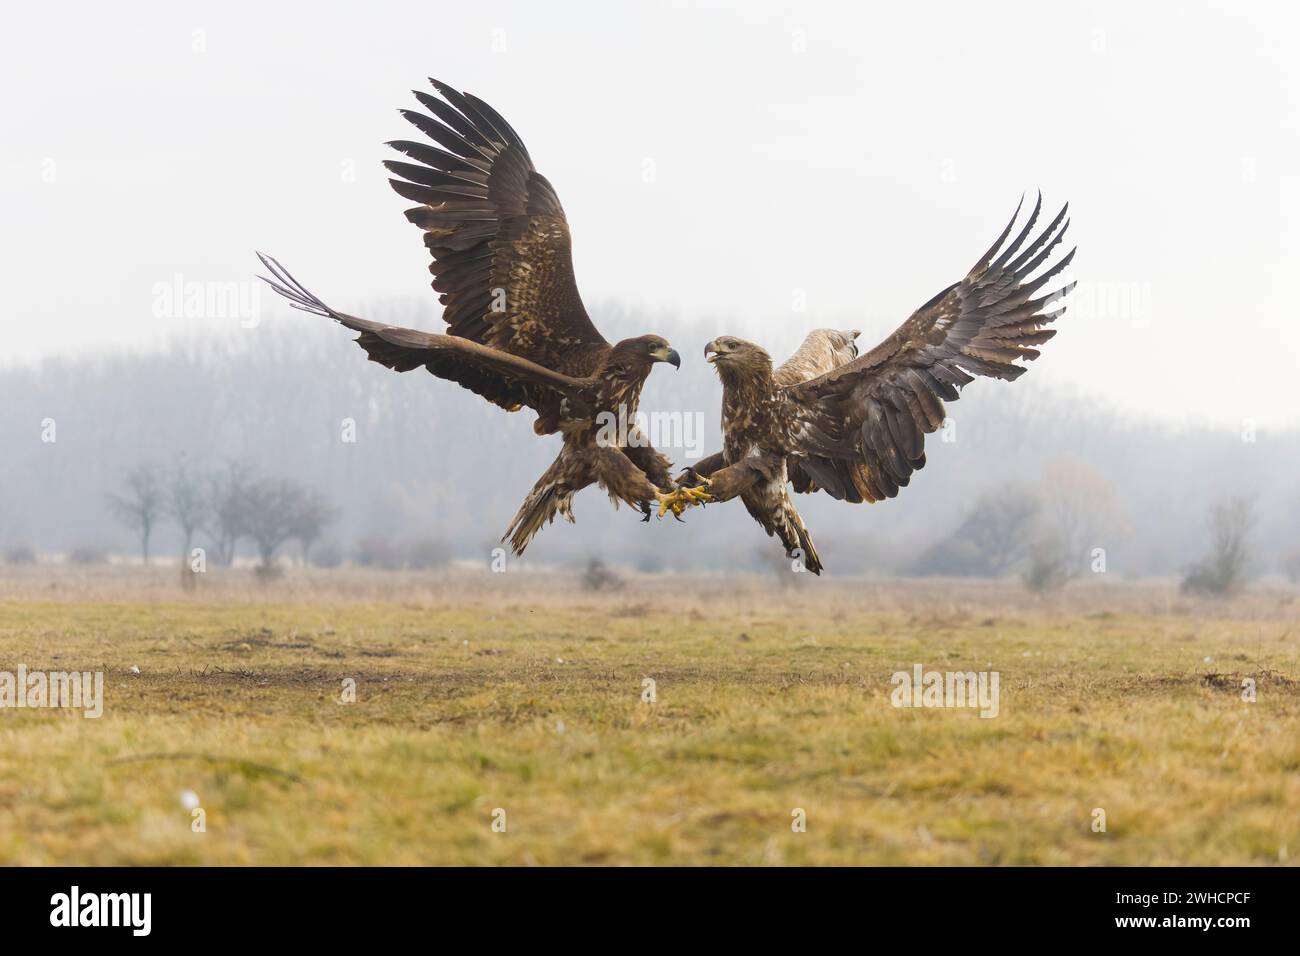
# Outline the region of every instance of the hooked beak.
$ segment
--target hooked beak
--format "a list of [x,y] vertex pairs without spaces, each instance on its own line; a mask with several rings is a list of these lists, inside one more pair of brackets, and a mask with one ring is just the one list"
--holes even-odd
[[711,363],[715,363],[721,353],[717,340],[712,340],[705,347],[705,357],[707,362]]
[[680,357],[676,350],[666,347],[660,347],[649,354],[658,362],[666,362],[673,365],[675,369],[680,369]]

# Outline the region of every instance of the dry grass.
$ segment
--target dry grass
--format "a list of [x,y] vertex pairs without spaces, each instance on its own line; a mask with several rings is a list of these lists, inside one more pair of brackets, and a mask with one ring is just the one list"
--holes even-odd
[[[0,710],[0,863],[352,864],[357,863],[1272,864],[1300,854],[1300,661],[1296,606],[1287,592],[1254,593],[1229,604],[1186,604],[1167,587],[1097,586],[1037,602],[1002,584],[824,581],[783,588],[770,578],[634,577],[614,595],[573,590],[574,575],[454,572],[434,577],[292,572],[270,588],[249,590],[245,574],[218,575],[200,595],[181,598],[168,573],[113,568],[74,573],[36,567],[0,580],[0,668],[105,670],[106,710],[99,721],[60,711]],[[931,669],[1001,672],[1001,715],[988,721],[969,710],[904,710],[891,707],[889,675],[919,662]],[[198,793],[208,830],[193,834],[181,791]],[[356,680],[357,702],[338,703],[344,679]],[[807,833],[791,832],[792,809],[807,811]],[[1257,680],[1258,701],[1241,700],[1243,677]],[[1107,833],[1091,832],[1093,808],[1106,810]],[[657,703],[642,701],[643,678],[656,680]],[[490,829],[494,808],[506,810],[506,833]]]

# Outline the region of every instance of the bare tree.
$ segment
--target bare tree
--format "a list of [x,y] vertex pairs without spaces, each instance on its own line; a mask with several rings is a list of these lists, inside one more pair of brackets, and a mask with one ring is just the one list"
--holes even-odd
[[267,574],[273,569],[275,551],[294,534],[295,511],[301,499],[302,489],[287,480],[262,479],[254,482],[247,487],[243,499],[243,526],[256,545],[260,560],[260,571]]
[[333,510],[318,492],[287,479],[261,479],[249,483],[243,488],[238,526],[256,545],[260,560],[259,572],[265,575],[273,572],[275,552],[287,541],[297,538],[304,543],[304,549],[318,538],[324,526],[333,516]]
[[164,513],[165,494],[155,468],[149,465],[140,465],[128,472],[125,478],[125,493],[120,495],[109,495],[108,502],[110,509],[121,523],[139,535],[143,564],[149,565],[149,545],[153,529]]
[[183,581],[193,583],[190,561],[191,550],[195,533],[204,527],[208,520],[210,512],[210,504],[202,484],[185,466],[181,464],[169,474],[165,507],[167,515],[180,527],[183,541],[181,569]]
[[219,563],[228,567],[233,561],[238,540],[248,533],[245,499],[252,482],[251,469],[246,463],[230,461],[224,469],[208,476],[206,483],[209,502],[209,525],[205,528],[211,540],[213,552]]
[[1126,524],[1113,484],[1091,466],[1072,458],[1059,458],[1045,464],[1038,488],[1038,496],[1041,506],[1029,552],[1029,562],[1023,579],[1031,590],[1047,590],[1062,586],[1082,573],[1094,548],[1102,546],[1104,537],[1124,532]]
[[1007,573],[1025,558],[1033,533],[1034,522],[1040,507],[1040,501],[1033,489],[1018,483],[1010,482],[985,492],[977,499],[958,528],[927,549],[914,565],[915,572],[924,575],[978,576],[997,577]]
[[1253,502],[1243,497],[1229,497],[1220,500],[1211,506],[1208,523],[1211,541],[1211,553],[1191,567],[1181,585],[1184,591],[1217,594],[1229,594],[1239,589],[1243,582],[1250,557],[1249,541],[1256,519]]
[[308,563],[311,548],[319,540],[326,526],[337,518],[338,509],[331,505],[319,490],[312,488],[302,488],[291,516],[292,529],[290,537],[298,541],[301,548],[301,557],[304,564]]

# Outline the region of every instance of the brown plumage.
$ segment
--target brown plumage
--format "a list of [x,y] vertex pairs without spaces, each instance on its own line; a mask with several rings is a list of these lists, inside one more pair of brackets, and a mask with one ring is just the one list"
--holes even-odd
[[957,400],[961,387],[978,375],[1012,381],[1026,370],[1015,361],[1036,359],[1038,346],[1056,334],[1045,326],[1065,312],[1055,305],[1074,287],[1072,283],[1038,295],[1072,261],[1074,249],[1043,270],[1068,227],[1067,206],[1032,241],[1028,240],[1041,212],[1041,194],[1027,222],[1013,240],[1006,242],[1020,213],[1020,206],[998,239],[967,275],[932,298],[877,347],[857,358],[826,344],[855,333],[815,332],[796,355],[801,361],[774,371],[769,354],[755,344],[731,337],[717,338],[705,348],[723,383],[724,452],[701,461],[678,477],[683,487],[710,481],[704,501],[741,497],[750,514],[809,570],[819,574],[822,566],[808,530],[790,500],[787,484],[799,492],[823,491],[839,500],[873,502],[893,497],[925,463],[924,436],[940,428],[945,418],[943,402]]
[[681,363],[678,356],[660,336],[646,335],[611,344],[598,332],[583,306],[574,277],[569,226],[552,185],[535,169],[523,143],[504,118],[480,99],[431,80],[441,98],[417,91],[414,95],[429,112],[400,111],[434,143],[402,140],[389,144],[413,161],[386,161],[395,191],[418,205],[406,211],[407,218],[422,229],[449,334],[442,335],[389,326],[337,312],[302,287],[274,259],[258,254],[274,278],[265,280],[297,309],[332,318],[360,334],[357,340],[371,360],[400,372],[420,367],[459,384],[510,412],[527,406],[538,415],[533,428],[539,434],[563,433],[564,443],[559,456],[533,488],[505,534],[518,555],[538,530],[559,514],[572,521],[571,498],[592,482],[649,516],[651,503],[672,487],[669,460],[638,436],[618,435],[600,427],[605,415],[624,421],[634,420],[645,380],[656,362]]

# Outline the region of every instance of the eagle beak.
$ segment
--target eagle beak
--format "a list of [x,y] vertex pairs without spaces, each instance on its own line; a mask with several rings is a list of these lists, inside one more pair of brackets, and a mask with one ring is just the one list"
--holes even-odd
[[665,362],[673,365],[675,369],[680,369],[680,357],[676,350],[666,347],[660,347],[649,354],[658,362]]
[[720,350],[716,340],[712,340],[706,345],[704,354],[707,362],[714,363],[720,354]]

